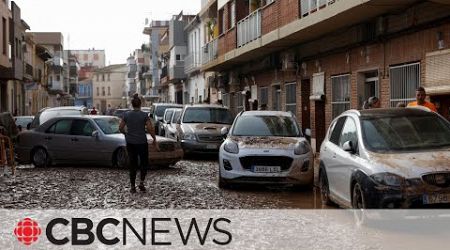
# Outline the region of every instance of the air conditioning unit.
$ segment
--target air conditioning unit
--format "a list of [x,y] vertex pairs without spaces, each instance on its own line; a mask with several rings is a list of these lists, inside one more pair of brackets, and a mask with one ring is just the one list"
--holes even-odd
[[297,67],[297,63],[295,59],[295,55],[292,53],[287,53],[283,55],[282,60],[282,71],[295,71]]

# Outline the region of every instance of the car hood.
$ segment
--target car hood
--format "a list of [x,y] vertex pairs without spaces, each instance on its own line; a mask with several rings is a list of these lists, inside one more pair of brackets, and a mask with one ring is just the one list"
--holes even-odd
[[450,171],[450,152],[447,148],[447,150],[428,152],[421,152],[405,153],[391,154],[369,153],[369,160],[375,163],[375,165],[379,167],[380,172],[389,172],[397,174],[407,178],[416,178],[425,173],[446,171]]
[[221,133],[221,129],[224,127],[230,128],[230,125],[226,124],[203,123],[190,123],[188,124],[182,124],[181,126],[184,133],[205,134],[212,134],[216,135]]
[[301,141],[304,141],[304,138],[282,137],[271,137],[263,136],[265,137],[253,136],[231,136],[230,139],[238,144],[240,149],[250,148],[279,149],[293,149],[295,146],[295,144]]

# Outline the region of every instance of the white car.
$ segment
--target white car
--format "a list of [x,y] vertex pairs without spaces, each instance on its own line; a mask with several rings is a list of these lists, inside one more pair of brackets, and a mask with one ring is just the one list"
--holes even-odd
[[414,108],[394,108],[392,109],[374,109],[358,111],[354,110],[346,111],[335,119],[331,124],[326,137],[321,146],[320,156],[319,179],[322,202],[329,204],[333,202],[341,206],[360,209],[367,208],[400,208],[442,206],[450,204],[450,123],[438,114]]
[[298,186],[303,185],[312,186],[314,173],[313,162],[313,154],[310,145],[303,135],[292,113],[276,111],[248,111],[239,113],[230,129],[229,134],[227,128],[222,129],[223,135],[228,134],[227,138],[221,146],[219,152],[219,187],[226,188],[229,184],[234,183],[283,184],[292,184]]
[[179,141],[179,139],[177,136],[178,132],[178,120],[180,119],[182,112],[183,109],[175,109],[170,119],[170,121],[167,125],[165,135],[168,139],[169,138]]

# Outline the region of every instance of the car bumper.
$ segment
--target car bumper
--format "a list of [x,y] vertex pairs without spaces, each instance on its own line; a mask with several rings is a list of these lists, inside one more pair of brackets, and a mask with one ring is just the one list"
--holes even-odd
[[186,153],[197,153],[195,152],[202,153],[217,153],[222,143],[223,142],[202,142],[186,140],[181,140],[181,145],[183,149]]
[[[445,207],[450,208],[450,188],[440,188],[423,183],[416,185],[398,188],[381,185],[375,182],[371,178],[367,178],[367,183],[363,186],[367,187],[364,189],[368,208],[416,208],[439,207]],[[443,197],[440,200],[439,197]]]
[[[292,152],[287,152],[284,150],[273,150],[269,153],[265,153],[263,149],[256,152],[253,150],[243,151],[238,154],[231,154],[223,150],[222,149],[219,157],[220,177],[225,181],[231,183],[279,184],[312,185],[314,177],[314,165],[313,156],[311,152],[304,155],[296,155]],[[292,158],[292,163],[280,168],[282,168],[281,172],[273,173],[257,173],[254,168],[255,167],[248,167],[253,164],[251,159],[255,159],[256,164],[264,164],[265,159],[268,159],[267,165],[276,165],[276,160],[281,157],[284,159]],[[246,159],[244,164],[241,159]]]

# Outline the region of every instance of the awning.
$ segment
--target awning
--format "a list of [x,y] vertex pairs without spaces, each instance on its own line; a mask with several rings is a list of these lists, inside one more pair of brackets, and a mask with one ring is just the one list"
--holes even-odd
[[450,83],[447,85],[436,86],[428,87],[424,86],[425,90],[428,95],[441,95],[450,94]]

